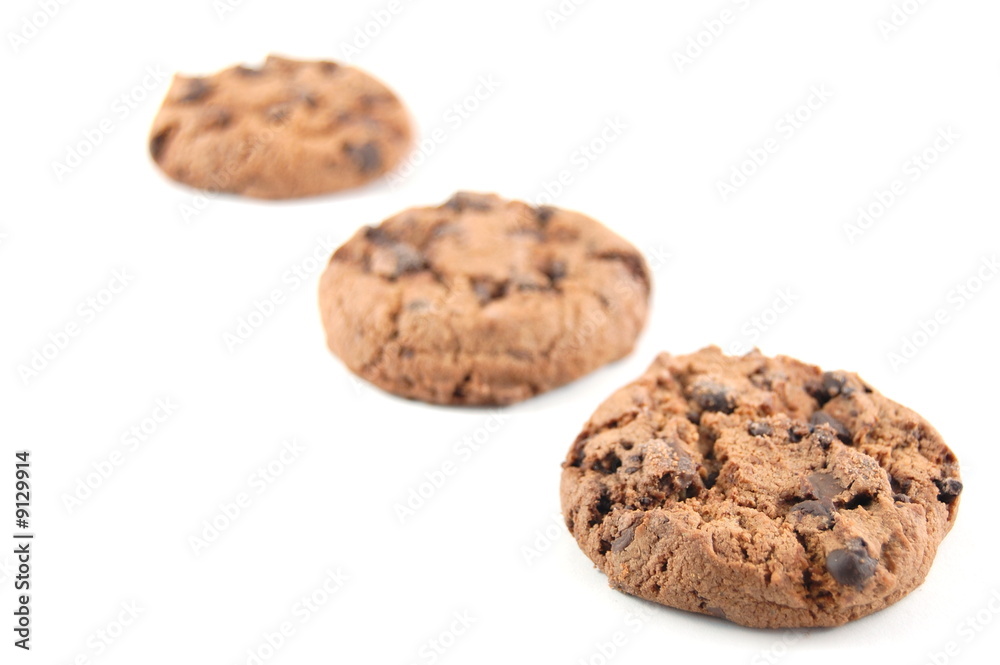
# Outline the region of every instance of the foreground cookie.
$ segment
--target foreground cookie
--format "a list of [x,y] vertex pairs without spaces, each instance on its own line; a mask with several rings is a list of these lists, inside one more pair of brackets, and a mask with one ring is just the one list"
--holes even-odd
[[410,209],[375,227],[364,228],[334,254],[320,284],[320,305],[329,347],[356,374],[386,390],[405,397],[441,404],[485,405],[514,403],[564,384],[629,353],[646,320],[651,277],[643,259],[634,247],[594,220],[574,212],[504,200],[498,196],[460,193],[441,207]]
[[751,627],[835,626],[871,613],[898,601],[924,580],[940,542],[954,523],[961,486],[957,460],[936,431],[918,415],[880,395],[854,374],[827,372],[785,357],[770,359],[756,351],[741,358],[727,357],[714,347],[683,358],[661,355],[638,381],[617,392],[598,409],[573,446],[564,465],[561,492],[565,522],[584,551],[621,591],[677,608],[717,616]]
[[260,70],[238,66],[204,78],[176,76],[153,126],[150,141],[151,156],[169,177],[193,187],[268,199],[309,196],[357,187],[388,172],[402,159],[412,142],[409,115],[395,95],[384,85],[358,69],[330,62],[302,62],[270,56]]

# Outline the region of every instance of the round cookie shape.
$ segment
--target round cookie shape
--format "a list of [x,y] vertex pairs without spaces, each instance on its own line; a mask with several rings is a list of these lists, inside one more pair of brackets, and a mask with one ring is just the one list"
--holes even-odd
[[731,358],[712,346],[689,356],[660,355],[640,379],[617,392],[598,408],[573,445],[562,468],[561,499],[566,524],[584,552],[620,591],[668,606],[723,618],[745,626],[772,628],[834,626],[871,614],[903,598],[925,579],[940,543],[954,522],[962,488],[957,459],[932,426],[914,412],[882,396],[853,373],[827,372],[787,357],[768,358],[757,352]]
[[651,275],[643,258],[634,247],[599,223],[579,213],[548,207],[538,208],[497,196],[462,192],[441,206],[406,210],[375,227],[365,227],[335,252],[320,282],[320,306],[329,348],[357,375],[391,393],[408,398],[445,405],[499,405],[517,402],[567,383],[630,353],[647,319]]
[[376,79],[356,68],[328,61],[304,62],[269,55],[261,69],[237,66],[203,78],[176,75],[150,132],[149,149],[154,162],[172,179],[196,188],[266,199],[282,199],[317,195],[360,186],[391,171],[403,158],[411,146],[412,130],[408,113],[394,93]]

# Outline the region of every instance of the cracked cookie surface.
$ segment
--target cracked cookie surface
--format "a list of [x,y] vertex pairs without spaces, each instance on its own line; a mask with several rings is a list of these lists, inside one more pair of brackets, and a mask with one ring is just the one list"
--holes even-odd
[[335,252],[320,282],[320,307],[330,349],[357,375],[394,394],[435,404],[490,405],[515,403],[569,382],[630,353],[646,321],[651,275],[639,251],[599,223],[581,214],[549,207],[538,208],[492,195],[459,193],[442,206],[407,210],[374,227],[366,227]]
[[750,627],[834,626],[871,614],[901,599],[925,579],[940,543],[954,522],[962,487],[957,459],[933,427],[914,412],[882,396],[853,373],[828,372],[786,357],[768,358],[755,351],[743,357],[728,357],[714,346],[688,356],[661,355],[639,380],[617,392],[599,407],[573,445],[562,468],[561,499],[567,526],[585,553],[618,590],[676,608],[720,617]]
[[269,56],[261,68],[233,67],[207,77],[175,76],[150,133],[149,147],[152,158],[170,178],[196,188],[266,199],[279,199],[317,195],[360,186],[391,171],[409,151],[412,133],[410,119],[401,102],[385,85],[357,68],[326,61],[307,62]]

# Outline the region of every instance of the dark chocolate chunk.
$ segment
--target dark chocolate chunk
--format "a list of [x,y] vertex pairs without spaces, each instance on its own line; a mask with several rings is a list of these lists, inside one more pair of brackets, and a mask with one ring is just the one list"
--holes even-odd
[[878,562],[869,555],[863,541],[855,541],[848,548],[835,550],[829,553],[826,560],[827,569],[835,580],[842,585],[860,588],[873,576],[877,568]]
[[160,161],[162,157],[169,139],[174,130],[174,127],[166,127],[150,139],[150,152],[153,159],[158,162]]
[[692,389],[692,397],[695,402],[703,411],[732,413],[735,408],[735,403],[727,387],[714,381],[705,379],[695,383]]
[[202,78],[194,78],[189,80],[184,95],[178,100],[182,103],[191,103],[202,100],[211,92],[211,88]]
[[935,483],[939,490],[939,493],[937,497],[939,501],[949,504],[955,501],[961,493],[963,489],[963,484],[959,481],[955,479],[936,480]]
[[255,68],[250,67],[243,65],[239,65],[241,66],[237,66],[235,71],[242,76],[251,77],[256,77],[262,75],[262,70]]
[[601,473],[608,475],[615,473],[622,466],[622,461],[618,455],[613,451],[610,451],[592,465],[592,469]]
[[488,197],[468,192],[457,192],[454,196],[445,203],[444,207],[451,209],[457,212],[461,212],[468,209],[486,211],[492,208]]
[[365,238],[374,244],[381,246],[389,246],[395,244],[396,240],[387,233],[386,231],[379,227],[367,226],[364,230]]
[[271,105],[265,112],[268,120],[273,123],[281,123],[290,117],[292,110],[289,104],[285,103]]
[[565,278],[567,271],[566,264],[561,261],[552,261],[545,266],[542,271],[549,280],[551,288],[555,288],[558,284],[558,282]]
[[833,429],[840,440],[847,444],[853,443],[850,432],[844,424],[823,411],[816,411],[811,417],[810,422],[815,428],[824,425],[828,425]]
[[832,474],[823,472],[817,472],[811,474],[808,478],[808,484],[812,495],[817,499],[826,501],[830,501],[846,490],[836,479]]
[[368,142],[359,146],[349,144],[344,147],[344,151],[354,164],[359,171],[364,174],[375,172],[382,167],[382,158],[381,151],[376,143],[372,142]]
[[635,280],[641,283],[648,293],[651,286],[651,281],[646,269],[644,261],[639,255],[625,252],[605,252],[595,256],[599,260],[620,262],[625,267]]
[[410,245],[403,243],[397,243],[392,246],[392,250],[395,256],[396,264],[393,277],[397,277],[404,274],[422,271],[426,266],[426,259],[417,249]]
[[626,459],[629,465],[624,469],[625,473],[631,474],[640,471],[644,460],[644,455],[640,453],[628,456]]
[[311,92],[304,90],[300,90],[296,98],[307,106],[311,108],[316,108],[318,105],[318,101],[316,97]]
[[825,530],[833,526],[834,520],[834,508],[829,502],[812,500],[806,500],[798,503],[792,507],[790,514],[794,516],[810,516],[820,518],[821,529]]
[[620,535],[614,540],[611,546],[611,551],[617,553],[621,552],[628,547],[634,539],[635,530],[639,523],[632,525],[621,531]]
[[[796,423],[789,427],[788,435],[789,439],[792,443],[798,443],[811,434],[810,428],[806,425],[802,423]],[[828,440],[824,442],[820,441],[819,442],[824,448],[828,447],[832,442],[833,437],[824,431],[823,434],[827,434]]]
[[227,110],[217,107],[205,109],[206,128],[213,129],[222,129],[228,126],[232,120],[232,116]]
[[547,206],[543,205],[536,208],[536,220],[538,221],[539,225],[543,227],[547,225],[555,213],[556,209],[551,206]]
[[818,384],[814,384],[809,387],[809,392],[819,402],[820,406],[841,395],[848,396],[854,392],[854,389],[848,385],[848,380],[847,375],[843,372],[825,372],[822,376]]
[[900,494],[907,495],[909,492],[912,485],[912,479],[906,478],[901,478],[894,476],[891,474],[887,474],[891,489],[896,494]]
[[490,280],[485,278],[472,279],[472,288],[478,299],[481,306],[484,306],[495,300],[499,300],[507,295],[509,286],[507,282]]

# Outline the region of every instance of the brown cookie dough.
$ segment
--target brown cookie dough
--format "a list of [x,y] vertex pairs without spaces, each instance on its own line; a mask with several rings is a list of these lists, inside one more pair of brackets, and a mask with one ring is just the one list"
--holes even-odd
[[750,627],[834,626],[871,614],[901,599],[925,579],[939,544],[954,523],[961,486],[957,459],[935,430],[917,414],[880,395],[853,373],[827,372],[786,357],[768,358],[755,351],[743,357],[727,357],[713,346],[688,356],[661,355],[638,381],[618,391],[599,407],[573,446],[564,465],[560,494],[566,523],[582,549],[607,576],[614,588],[667,606],[717,616]]
[[581,214],[549,207],[538,208],[492,195],[460,193],[440,207],[410,209],[377,226],[362,229],[333,255],[320,283],[320,307],[330,349],[357,375],[396,395],[439,404],[484,405],[513,403],[563,385],[629,353],[646,321],[651,277],[643,258],[633,246],[597,222]]
[[323,194],[362,185],[392,170],[406,154],[411,144],[411,124],[404,106],[387,87],[359,69],[331,62],[302,62],[270,55],[260,69],[237,66],[207,77],[176,76],[151,130],[149,148],[153,159],[169,177],[193,187],[266,199],[280,199]]

